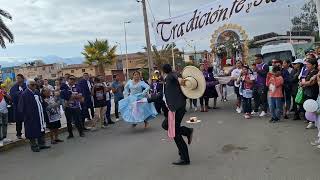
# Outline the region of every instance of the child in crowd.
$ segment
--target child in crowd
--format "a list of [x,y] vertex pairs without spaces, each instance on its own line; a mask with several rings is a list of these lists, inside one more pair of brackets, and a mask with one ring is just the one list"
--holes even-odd
[[253,88],[255,79],[252,73],[249,73],[249,71],[251,71],[248,66],[243,66],[242,70],[241,75],[237,81],[237,85],[238,83],[240,86],[240,93],[242,96],[242,102],[243,110],[245,114],[244,116],[246,119],[250,119],[251,118],[252,106]]
[[272,120],[271,118],[270,122],[274,123],[279,121],[280,120],[283,108],[283,85],[284,81],[282,76],[281,75],[281,67],[280,67],[276,65],[272,67],[272,73],[269,73],[267,77],[266,84],[269,89],[270,104],[269,102],[270,109],[272,116]]

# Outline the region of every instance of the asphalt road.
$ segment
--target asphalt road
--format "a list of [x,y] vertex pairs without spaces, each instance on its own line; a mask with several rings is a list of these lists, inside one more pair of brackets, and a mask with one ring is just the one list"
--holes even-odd
[[122,122],[106,129],[88,133],[85,138],[76,138],[54,146],[50,149],[37,153],[32,153],[27,145],[4,153],[0,154],[0,180],[86,180],[90,179],[99,180],[204,180],[265,180],[299,179],[303,180],[314,179],[320,179],[320,151],[309,144],[316,134],[316,130],[304,130],[305,124],[301,121],[286,121],[275,124],[269,124],[267,118],[246,120],[241,116],[235,113],[230,103],[220,104],[221,109],[215,110],[208,113],[188,113],[185,118],[196,115],[203,123],[192,125],[195,129],[194,140],[190,147],[191,165],[180,167],[172,166],[171,162],[178,158],[177,150],[173,142],[167,140],[165,131],[160,128],[162,117],[152,121],[150,129],[144,130],[142,125],[134,129]]

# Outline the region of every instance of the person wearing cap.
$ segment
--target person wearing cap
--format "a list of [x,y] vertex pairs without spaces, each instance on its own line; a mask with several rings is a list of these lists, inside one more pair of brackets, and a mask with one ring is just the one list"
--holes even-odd
[[293,72],[293,68],[289,67],[291,66],[291,60],[284,60],[282,64],[282,76],[284,80],[283,90],[284,92],[284,100],[285,104],[284,109],[284,119],[289,119],[288,115],[290,110],[291,105],[292,89],[292,84]]
[[[300,86],[303,87],[304,93],[304,100],[312,99],[316,101],[319,93],[319,87],[318,85],[312,78],[318,74],[317,64],[317,60],[315,59],[307,59],[306,63],[306,67],[308,71],[308,73],[305,79],[302,79],[301,83],[300,81]],[[307,127],[305,128],[309,129],[314,128],[314,123],[310,121]]]
[[291,85],[292,83],[292,103],[293,101],[292,111],[294,111],[294,115],[293,120],[300,120],[300,116],[299,115],[301,111],[300,108],[302,107],[296,103],[295,100],[298,91],[299,85],[299,76],[304,65],[304,60],[300,59],[296,59],[293,63],[292,61],[293,68],[292,77]]
[[255,63],[256,65],[254,71],[255,72],[257,73],[257,76],[255,80],[254,95],[254,99],[255,105],[254,110],[252,113],[252,115],[254,115],[259,112],[259,107],[262,110],[259,116],[263,118],[266,114],[268,106],[267,96],[267,92],[268,90],[266,86],[266,78],[269,71],[269,66],[263,62],[263,57],[261,54],[257,54],[256,56],[255,54]]
[[157,109],[158,114],[161,114],[161,109],[163,112],[162,108],[164,103],[162,99],[163,95],[163,84],[159,82],[159,80],[157,76],[153,76],[152,79],[152,81],[150,85],[150,92],[151,96],[154,96],[158,95],[160,96],[159,100],[154,103],[155,105],[156,111]]
[[80,137],[84,137],[84,130],[81,121],[81,102],[84,102],[84,99],[81,93],[81,91],[80,87],[76,84],[76,80],[75,76],[71,75],[68,80],[68,88],[62,90],[61,93],[61,98],[65,101],[64,105],[65,109],[65,114],[67,122],[67,126],[68,132],[69,134],[67,138],[69,139],[74,138],[73,132],[72,123],[76,123],[75,124],[79,133]]
[[36,81],[32,80],[28,80],[27,83],[27,88],[21,95],[20,100],[19,98],[18,111],[23,114],[22,115],[24,121],[25,135],[28,140],[29,138],[31,149],[34,152],[38,152],[42,149],[46,149],[51,147],[45,145],[45,132],[46,126],[44,114],[44,109],[42,105],[42,101],[43,101],[40,95],[37,90],[37,85]]

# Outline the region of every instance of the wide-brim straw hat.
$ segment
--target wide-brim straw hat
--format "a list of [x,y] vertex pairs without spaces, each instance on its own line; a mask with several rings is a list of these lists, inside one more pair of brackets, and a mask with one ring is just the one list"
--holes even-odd
[[206,83],[205,78],[203,74],[197,67],[193,66],[188,66],[184,68],[182,72],[182,78],[187,81],[184,83],[186,84],[185,86],[181,86],[181,89],[185,96],[191,99],[197,99],[203,96],[204,93],[206,89]]

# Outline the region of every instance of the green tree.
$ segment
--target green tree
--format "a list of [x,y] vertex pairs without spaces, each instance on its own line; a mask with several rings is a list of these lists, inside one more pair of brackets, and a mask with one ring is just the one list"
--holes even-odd
[[108,41],[109,40],[100,40],[96,39],[95,41],[88,41],[88,44],[84,46],[84,50],[82,53],[85,57],[85,63],[91,65],[96,65],[98,66],[98,70],[100,75],[105,75],[105,67],[114,63],[116,59],[117,55],[116,54],[116,50],[117,46],[111,46]]
[[296,16],[291,20],[293,25],[292,30],[293,31],[302,31],[315,32],[319,31],[317,18],[317,14],[316,5],[314,1],[315,0],[309,0],[309,1],[305,3],[301,9],[303,11],[297,16]]
[[3,20],[2,17],[12,20],[12,16],[7,12],[1,9],[0,10],[0,45],[2,48],[6,48],[5,39],[6,39],[10,42],[8,43],[13,43],[14,41],[14,37],[12,33],[6,25]]

